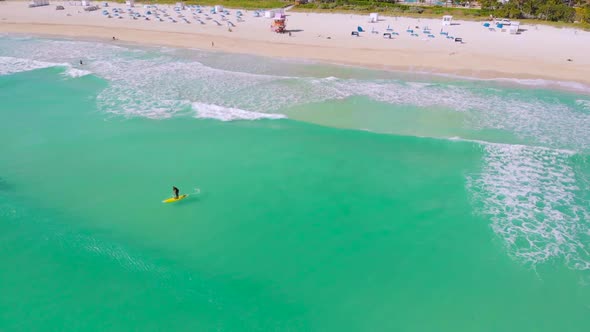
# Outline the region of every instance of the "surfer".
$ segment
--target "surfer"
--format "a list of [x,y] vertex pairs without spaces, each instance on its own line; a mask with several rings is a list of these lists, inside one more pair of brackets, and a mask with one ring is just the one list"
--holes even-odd
[[179,189],[177,187],[173,186],[173,191],[175,198],[175,199],[179,199]]

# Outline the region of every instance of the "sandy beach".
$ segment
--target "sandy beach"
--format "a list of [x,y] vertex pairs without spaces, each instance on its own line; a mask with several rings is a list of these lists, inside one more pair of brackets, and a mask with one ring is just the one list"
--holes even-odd
[[[204,9],[202,14],[196,14],[187,9],[181,12],[190,23],[180,20],[176,22],[155,20],[133,19],[126,13],[120,19],[102,14],[105,9],[111,14],[113,7],[125,9],[125,5],[113,3],[108,7],[89,12],[71,2],[53,2],[48,6],[28,8],[28,1],[0,2],[0,33],[58,36],[73,38],[96,39],[118,43],[133,43],[191,48],[279,57],[305,59],[378,68],[440,73],[488,78],[514,78],[568,81],[590,84],[590,32],[539,25],[520,25],[521,32],[516,35],[483,27],[481,22],[454,21],[452,26],[442,27],[442,21],[437,19],[419,19],[396,17],[381,17],[378,23],[369,23],[369,16],[354,15],[287,12],[287,29],[292,33],[278,34],[270,31],[271,20],[263,17],[254,17],[254,12],[242,10],[243,18],[239,23],[234,10],[223,20],[219,14],[209,14],[209,8]],[[443,31],[463,39],[463,43],[456,42],[439,33]],[[383,36],[389,27],[399,34],[390,39]],[[171,6],[162,6],[173,18],[178,16]],[[359,25],[364,28],[359,37],[350,35]],[[136,3],[134,10],[143,15],[147,9]],[[406,32],[409,27],[418,32],[418,37]],[[430,28],[433,38],[421,31],[426,27]],[[56,10],[56,5],[63,5],[66,10]],[[230,32],[228,20],[234,24]]]

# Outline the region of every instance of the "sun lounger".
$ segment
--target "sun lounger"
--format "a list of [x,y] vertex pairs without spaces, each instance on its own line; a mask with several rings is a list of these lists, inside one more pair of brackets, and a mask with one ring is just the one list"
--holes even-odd
[[454,41],[457,42],[463,43],[462,38],[455,38]]
[[352,36],[356,36],[359,37],[360,36],[358,31],[352,31],[351,34]]
[[393,31],[393,28],[390,27],[390,25],[388,25],[386,31]]
[[391,39],[392,37],[391,33],[383,33],[383,38],[386,38]]

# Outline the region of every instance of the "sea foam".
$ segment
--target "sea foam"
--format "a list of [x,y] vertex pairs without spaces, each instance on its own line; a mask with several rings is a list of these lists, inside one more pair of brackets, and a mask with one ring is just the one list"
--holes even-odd
[[281,114],[265,113],[249,111],[233,108],[196,102],[191,105],[196,112],[196,117],[201,118],[209,118],[223,121],[242,120],[274,119],[286,118],[286,116]]
[[21,72],[30,71],[38,69],[54,67],[58,66],[62,66],[66,67],[68,65],[64,63],[56,63],[41,61],[33,60],[24,58],[8,57],[0,56],[0,75],[7,75]]
[[87,70],[84,70],[76,68],[69,66],[64,73],[64,75],[65,75],[72,78],[77,78],[85,76],[92,74],[92,72]]
[[467,184],[476,212],[490,219],[492,229],[503,241],[510,255],[527,265],[534,267],[540,264],[554,260],[563,260],[569,268],[582,270],[590,269],[590,255],[585,246],[590,242],[590,217],[587,199],[578,196],[580,189],[577,184],[575,171],[571,164],[572,153],[543,148],[498,144],[484,144],[484,164],[481,174],[473,174],[468,177]]
[[[151,118],[167,118],[190,108],[193,102],[261,113],[284,113],[296,106],[361,96],[397,107],[412,107],[427,108],[433,112],[440,110],[459,112],[464,120],[464,128],[471,131],[506,131],[521,142],[559,149],[590,150],[590,113],[582,111],[588,108],[584,102],[571,103],[548,96],[535,95],[516,89],[505,89],[495,86],[464,84],[460,82],[424,82],[393,79],[368,79],[328,77],[293,77],[282,75],[281,71],[264,70],[265,74],[239,71],[247,64],[234,63],[217,69],[195,60],[203,57],[197,52],[192,58],[189,52],[181,52],[184,57],[172,52],[89,42],[61,41],[40,39],[14,45],[0,50],[0,55],[15,58],[31,58],[17,67],[30,68],[49,66],[65,62],[74,63],[84,58],[84,69],[68,67],[64,75],[83,76],[90,72],[107,80],[109,84],[97,98],[99,110],[128,116],[145,116]],[[542,80],[531,80],[520,83],[543,86],[546,82]]]

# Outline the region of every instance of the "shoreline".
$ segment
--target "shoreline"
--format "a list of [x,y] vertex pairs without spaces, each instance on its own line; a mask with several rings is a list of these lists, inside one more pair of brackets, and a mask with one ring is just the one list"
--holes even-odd
[[[369,34],[360,38],[354,38],[337,30],[325,31],[327,38],[311,29],[328,30],[317,26],[317,22],[328,20],[339,21],[364,19],[350,15],[325,14],[289,13],[288,20],[295,21],[294,28],[305,26],[303,32],[295,32],[292,38],[266,31],[263,19],[255,21],[248,17],[248,24],[238,25],[231,34],[225,30],[207,27],[195,32],[190,25],[175,25],[164,23],[137,22],[128,20],[109,20],[92,13],[82,13],[80,19],[44,17],[41,11],[23,9],[23,14],[10,18],[4,13],[0,14],[0,33],[96,40],[104,42],[197,49],[291,59],[306,60],[384,70],[491,80],[513,79],[518,80],[540,80],[574,83],[590,86],[590,33],[575,32],[576,38],[555,38],[556,45],[537,43],[537,39],[527,43],[526,38],[514,42],[506,38],[516,37],[494,35],[496,45],[480,47],[482,42],[486,44],[466,22],[461,22],[463,30],[461,36],[468,41],[464,45],[445,40],[426,41],[400,36],[398,40],[391,41]],[[568,32],[545,26],[543,29],[555,34]],[[420,20],[404,18],[404,26]],[[568,62],[562,53],[571,54],[573,61]],[[517,48],[521,44],[531,44],[530,50],[525,47]],[[14,6],[25,3],[7,2]],[[54,7],[46,7],[54,14]],[[509,42],[513,49],[505,48]],[[118,40],[113,42],[112,36],[116,36]]]

